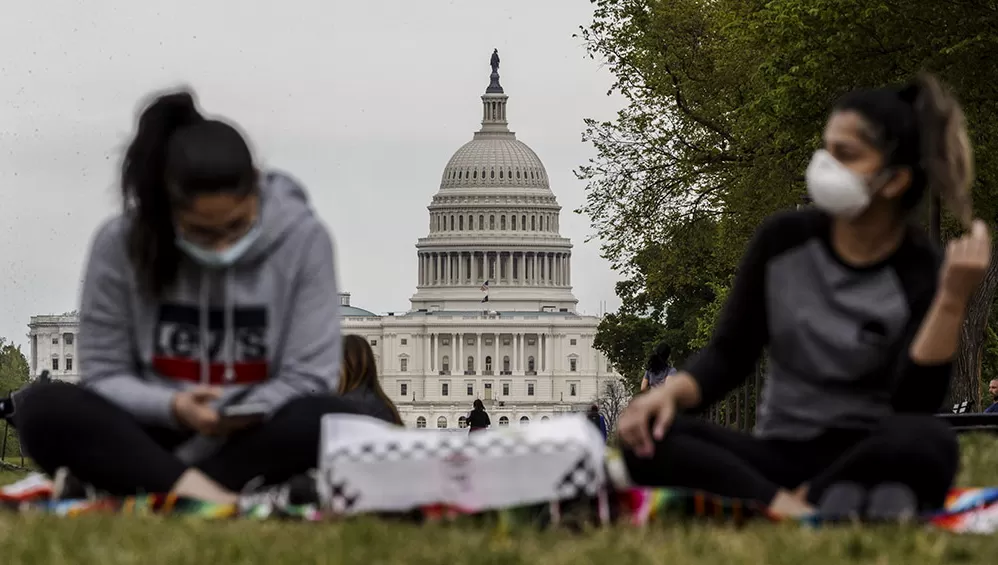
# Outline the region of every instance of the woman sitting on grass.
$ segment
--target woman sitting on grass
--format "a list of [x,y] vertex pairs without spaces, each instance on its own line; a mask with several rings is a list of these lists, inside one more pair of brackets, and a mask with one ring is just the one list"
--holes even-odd
[[375,356],[367,340],[357,335],[348,335],[343,338],[343,354],[342,367],[338,392],[343,397],[349,399],[357,405],[363,407],[364,413],[401,426],[404,425],[395,405],[387,396],[380,384],[378,376]]
[[[321,416],[334,412],[363,413],[372,406],[339,396],[341,348],[333,245],[329,234],[309,205],[304,190],[287,175],[258,172],[243,136],[230,124],[201,116],[190,93],[180,92],[159,97],[143,111],[121,169],[124,212],[101,227],[92,244],[83,284],[78,355],[82,372],[81,386],[55,383],[31,387],[16,397],[15,420],[23,446],[49,475],[65,469],[79,481],[114,495],[169,492],[223,504],[243,500],[236,495],[254,479],[277,485],[316,467]],[[397,415],[378,408],[379,416],[397,421]]]
[[[817,511],[828,517],[896,518],[941,507],[958,467],[958,443],[949,425],[933,416],[944,400],[968,302],[990,263],[990,237],[986,225],[973,219],[969,192],[972,176],[970,148],[960,106],[932,77],[924,76],[904,88],[854,91],[837,102],[824,130],[824,147],[816,152],[806,172],[807,189],[817,208],[778,214],[766,220],[748,246],[711,342],[679,373],[632,401],[619,422],[629,477],[638,484],[686,487],[760,502],[777,515],[802,516]],[[768,349],[768,370],[754,437],[675,412],[711,405],[745,380],[753,370],[764,348]],[[943,258],[911,218],[928,188],[941,194],[971,233],[950,243]]]

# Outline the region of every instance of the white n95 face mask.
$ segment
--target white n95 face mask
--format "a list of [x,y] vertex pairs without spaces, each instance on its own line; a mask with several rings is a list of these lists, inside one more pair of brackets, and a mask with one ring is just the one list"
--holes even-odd
[[867,180],[841,163],[826,150],[820,149],[815,152],[806,172],[806,182],[809,196],[816,206],[832,215],[849,219],[857,217],[869,207],[874,191]]

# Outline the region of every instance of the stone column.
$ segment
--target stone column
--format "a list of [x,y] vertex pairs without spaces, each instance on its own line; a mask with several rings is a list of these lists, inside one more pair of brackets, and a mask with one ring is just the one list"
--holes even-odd
[[501,337],[499,333],[494,333],[494,345],[495,353],[493,359],[493,374],[499,374],[501,370],[500,355],[500,348],[499,346]]
[[522,334],[521,340],[522,340],[520,352],[520,364],[521,368],[525,371],[527,370],[526,357],[527,357],[525,352],[527,345],[526,334]]
[[571,254],[566,255],[566,271],[567,275],[566,279],[566,284],[571,285]]
[[459,374],[463,374],[466,369],[466,364],[464,350],[464,340],[463,333],[457,334],[458,338],[458,356],[461,363],[460,367],[461,367]]
[[540,334],[538,337],[538,364],[537,368],[539,374],[543,374],[546,370],[547,362],[546,363],[547,357],[546,349],[547,345],[546,338],[546,334]]
[[519,369],[517,366],[518,354],[517,356],[518,346],[518,340],[519,334],[513,332],[512,337],[512,344],[513,350],[511,358],[510,367],[511,371],[515,374],[519,373]]
[[428,373],[432,371],[431,356],[431,335],[428,331],[424,336],[424,350],[425,354],[424,361],[424,373]]
[[535,252],[533,256],[532,267],[532,274],[531,281],[533,285],[539,284],[538,268],[539,264],[538,254]]
[[482,374],[484,370],[484,365],[482,355],[482,334],[477,332],[476,336],[477,354],[475,360],[475,370],[478,374]]
[[505,252],[504,260],[505,270],[506,275],[504,281],[508,284],[512,282],[512,252]]
[[451,359],[450,370],[451,374],[454,374],[454,363],[458,355],[457,350],[457,342],[458,334],[452,332],[451,337]]
[[552,333],[547,335],[546,346],[548,359],[546,368],[549,374],[553,375],[554,371],[555,362],[554,355],[554,345],[556,340],[556,336]]

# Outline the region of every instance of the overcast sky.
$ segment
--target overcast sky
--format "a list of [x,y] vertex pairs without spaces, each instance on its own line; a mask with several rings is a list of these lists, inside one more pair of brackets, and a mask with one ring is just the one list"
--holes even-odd
[[508,95],[510,128],[543,159],[562,210],[561,231],[574,242],[573,278],[581,312],[597,313],[603,300],[612,311],[618,303],[612,289],[617,276],[600,256],[597,244],[583,241],[591,232],[587,218],[571,212],[584,201],[584,187],[572,174],[594,151],[580,140],[584,117],[611,119],[621,100],[605,96],[613,77],[586,56],[580,41],[571,36],[592,17],[591,4],[585,0],[362,0],[206,1],[130,2],[123,0],[47,0],[8,3],[0,20],[0,197],[0,334],[23,344],[30,315],[75,310],[86,251],[95,226],[118,209],[115,169],[132,127],[138,102],[151,91],[184,83],[195,87],[205,111],[238,121],[248,133],[262,164],[289,171],[307,184],[314,205],[336,237],[340,287],[352,293],[353,304],[378,312],[407,310],[416,282],[416,240],[427,234],[429,205],[449,157],[479,128],[481,95],[487,85],[492,48],[500,49],[502,83]]

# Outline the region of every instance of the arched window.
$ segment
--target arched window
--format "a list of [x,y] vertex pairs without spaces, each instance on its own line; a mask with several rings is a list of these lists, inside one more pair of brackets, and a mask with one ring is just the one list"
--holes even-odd
[[477,179],[477,170],[473,172],[473,178],[476,179]]
[[485,228],[484,215],[480,215],[479,217],[478,224],[478,229],[480,230],[484,230]]
[[437,223],[437,231],[442,231],[442,217],[438,215],[437,214],[436,221],[437,219],[436,225]]
[[501,169],[499,172],[499,178],[502,179],[504,178],[504,173]]
[[486,356],[485,361],[485,370],[488,371],[492,371],[492,360],[491,356]]
[[473,219],[474,219],[473,215],[468,214],[468,227],[469,231],[474,229],[474,224]]
[[469,356],[467,359],[467,371],[472,372],[476,371],[475,370],[474,356]]
[[536,216],[532,215],[531,218],[531,231],[536,231]]
[[445,355],[442,360],[441,368],[445,373],[450,371],[449,362],[449,356]]
[[547,421],[548,421],[551,419],[547,416],[543,416],[541,419],[542,422]]
[[502,215],[500,219],[500,229],[502,230],[506,230],[506,216]]
[[533,356],[529,356],[527,362],[528,368],[527,370],[531,372],[535,372],[535,360]]
[[528,417],[524,416],[519,419],[519,423],[521,426],[525,426],[529,425],[530,421]]
[[516,231],[517,229],[517,219],[515,215],[511,217],[511,230]]
[[450,217],[450,231],[454,231],[455,229],[455,218],[452,214]]
[[509,424],[509,419],[505,416],[501,416],[499,419],[499,426],[508,426]]
[[527,218],[526,215],[522,215],[524,216],[521,216],[521,226],[524,228],[522,229],[526,229],[527,222]]
[[416,428],[421,429],[425,429],[426,427],[427,422],[425,417],[421,416],[419,416],[416,421]]
[[437,428],[439,429],[443,429],[447,428],[447,419],[442,416],[437,419]]
[[504,356],[503,361],[503,370],[504,372],[508,372],[510,371],[509,366],[510,368],[510,360],[508,356]]
[[494,215],[490,215],[490,220],[489,229],[491,230],[495,230],[495,217]]
[[460,418],[459,416],[458,422],[459,428],[463,429],[467,427],[467,419],[465,416],[461,416]]
[[458,229],[463,231],[464,229],[464,217],[459,215],[458,220]]
[[551,231],[551,225],[550,216],[545,215],[545,219],[546,225],[545,230],[547,231]]

